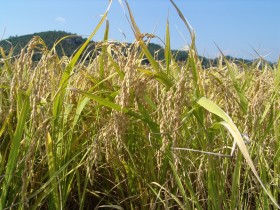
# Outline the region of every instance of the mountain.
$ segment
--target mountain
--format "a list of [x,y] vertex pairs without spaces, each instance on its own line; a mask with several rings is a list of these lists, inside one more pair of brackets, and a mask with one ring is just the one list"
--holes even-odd
[[[13,54],[15,55],[19,54],[22,49],[27,45],[34,36],[40,36],[46,44],[49,50],[53,47],[54,43],[55,43],[60,39],[67,36],[71,36],[65,39],[56,47],[56,51],[59,57],[64,56],[62,55],[70,56],[87,40],[75,34],[69,33],[62,31],[46,31],[48,32],[43,32],[26,35],[9,37],[8,39],[0,41],[0,47],[2,47],[7,55],[13,45]],[[156,56],[160,60],[164,60],[164,49],[158,44],[151,43],[147,46],[152,55]],[[187,56],[187,52],[183,51],[173,51],[173,54],[177,54],[176,58],[181,61],[186,60]],[[96,44],[92,41],[92,48]],[[132,44],[127,43],[128,48]],[[33,59],[39,59],[38,56]]]
[[[13,46],[13,55],[18,55],[21,51],[30,41],[34,36],[38,36],[42,38],[49,50],[53,47],[54,43],[55,43],[60,39],[64,37],[69,36],[69,37],[61,41],[56,47],[56,51],[59,57],[64,56],[62,55],[70,56],[87,40],[81,36],[74,34],[62,31],[48,31],[26,35],[9,37],[8,39],[0,41],[0,46],[4,49],[6,56]],[[164,60],[164,49],[158,44],[151,43],[147,46],[152,55],[159,60]],[[172,53],[176,61],[186,61],[188,55],[187,51],[179,50],[172,50]],[[219,60],[218,58],[214,59],[210,59],[200,56],[199,57],[202,62],[202,66],[206,67],[218,65]],[[226,55],[226,59],[233,60],[237,63],[253,64],[254,61],[235,58]],[[40,60],[40,54],[35,54],[33,57],[34,60]],[[94,49],[96,43],[92,41],[91,44],[92,45],[90,49]],[[128,48],[130,45],[128,42]],[[0,53],[0,58],[2,57]]]
[[[56,48],[56,50],[57,54],[61,57],[62,55],[71,56],[74,52],[79,46],[87,40],[85,39],[80,36],[62,31],[46,31],[48,32],[43,32],[26,35],[9,37],[8,39],[0,41],[0,47],[2,47],[6,53],[7,54],[10,50],[13,45],[13,54],[15,55],[19,54],[22,49],[27,45],[34,36],[38,36],[42,38],[49,50],[53,47],[54,43],[58,41],[60,39],[67,36],[72,36],[60,42]],[[36,56],[32,58],[36,60],[40,57]]]

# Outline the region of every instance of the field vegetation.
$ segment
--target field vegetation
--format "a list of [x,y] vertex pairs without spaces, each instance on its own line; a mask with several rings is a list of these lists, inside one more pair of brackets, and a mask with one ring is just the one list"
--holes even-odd
[[[172,0],[171,2],[189,31],[192,41],[189,48],[188,59],[184,62],[177,62],[171,53],[169,27],[167,20],[164,48],[164,61],[160,61],[151,55],[147,47],[154,35],[141,33],[136,24],[128,4],[124,1],[136,40],[127,49],[108,41],[109,23],[106,19],[107,10],[99,23],[85,43],[70,57],[58,57],[55,48],[64,38],[56,41],[52,49],[48,49],[44,41],[39,37],[34,37],[16,58],[10,59],[12,49],[7,55],[1,47],[2,58],[0,67],[0,209],[178,209],[279,209],[280,192],[280,62],[272,67],[261,58],[250,65],[243,63],[233,63],[222,56],[217,65],[203,68],[195,47],[195,35],[192,29]],[[106,24],[104,39],[88,52],[89,43],[102,24]],[[41,53],[40,60],[35,62],[31,59],[35,53]],[[142,59],[148,59],[149,64],[145,64]]]

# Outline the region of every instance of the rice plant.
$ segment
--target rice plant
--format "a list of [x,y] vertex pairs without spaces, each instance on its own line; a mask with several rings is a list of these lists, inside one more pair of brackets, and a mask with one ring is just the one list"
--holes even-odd
[[[275,66],[270,66],[260,59],[251,65],[237,64],[221,56],[219,65],[203,68],[195,47],[195,34],[175,3],[171,1],[190,34],[191,40],[187,60],[183,63],[176,62],[171,51],[169,22],[166,23],[165,60],[160,62],[149,52],[147,45],[157,36],[140,31],[126,0],[124,5],[136,39],[129,47],[124,43],[113,43],[108,41],[109,23],[106,19],[110,5],[86,42],[70,57],[60,57],[56,54],[55,47],[48,49],[41,37],[35,37],[22,50],[18,57],[11,58],[12,52],[7,53],[1,48],[2,59],[0,65],[0,181],[1,197],[0,209],[190,209],[278,209],[280,200],[280,99],[279,95],[280,83],[280,61]],[[90,51],[86,51],[90,41],[102,24],[106,24],[103,41]],[[42,58],[37,62],[31,60],[35,53],[40,53]],[[244,139],[245,133],[251,144],[245,144]],[[145,64],[143,60],[148,60],[149,64]],[[62,41],[58,40],[55,45]]]

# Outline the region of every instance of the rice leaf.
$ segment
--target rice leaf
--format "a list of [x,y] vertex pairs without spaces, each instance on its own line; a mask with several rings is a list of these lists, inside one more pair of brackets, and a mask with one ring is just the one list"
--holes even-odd
[[48,167],[49,177],[54,177],[52,180],[51,184],[53,189],[51,193],[53,198],[55,207],[56,209],[60,209],[60,202],[58,188],[58,182],[56,176],[55,178],[56,168],[55,162],[56,164],[55,158],[53,152],[54,148],[53,147],[53,142],[49,132],[48,131],[46,138],[46,151],[48,162]]
[[25,94],[24,94],[20,97],[18,97],[18,104],[22,104],[20,107],[17,122],[16,129],[14,133],[11,145],[10,152],[8,159],[8,161],[6,167],[5,175],[1,190],[0,205],[0,209],[4,209],[5,207],[7,197],[11,183],[12,178],[17,164],[17,160],[19,155],[20,145],[21,139],[22,141],[22,136],[24,131],[24,127],[26,123],[27,118],[30,111],[29,93]]
[[197,102],[198,104],[206,109],[210,112],[218,116],[228,123],[232,123],[232,121],[230,117],[218,106],[210,100],[204,97],[200,98]]
[[89,98],[92,99],[97,102],[101,105],[105,106],[114,110],[118,111],[122,112],[121,111],[125,113],[128,112],[128,109],[124,108],[119,105],[112,102],[106,99],[92,94],[85,91],[83,91],[78,89],[72,88],[69,89],[69,90],[80,93]]
[[97,207],[100,208],[104,208],[109,209],[107,208],[111,209],[124,210],[124,208],[118,205],[104,205]]
[[192,26],[190,24],[186,19],[183,14],[178,7],[174,2],[175,1],[171,0],[170,1],[175,8],[178,14],[186,26],[191,36],[192,40],[192,44],[196,43],[195,42],[195,35],[194,30]]
[[[171,162],[168,163],[170,164],[175,180],[175,181],[182,196],[185,204],[187,208],[188,209],[192,209],[189,203],[189,198],[187,196],[181,180],[178,173],[177,172],[173,163]],[[188,179],[184,179],[185,182],[187,186],[187,190],[190,192],[191,196],[191,200],[195,201],[197,209],[203,210],[202,209],[202,208],[199,204],[199,202],[196,196],[191,183]]]
[[223,53],[221,49],[216,45],[222,55],[227,67],[231,80],[233,83],[233,85],[239,97],[239,104],[240,104],[242,109],[244,113],[246,113],[248,109],[248,102],[246,97],[245,94],[244,90],[243,90],[241,85],[236,78],[236,74],[234,69],[227,59],[226,60],[226,56]]
[[131,24],[132,25],[136,40],[137,40],[143,52],[147,58],[154,71],[158,74],[159,78],[167,87],[171,87],[172,85],[172,80],[169,79],[167,74],[166,73],[162,71],[159,64],[151,54],[147,46],[142,39],[143,37],[136,23],[131,10],[126,0],[125,0],[127,8],[129,12]]
[[90,100],[90,99],[86,97],[81,99],[80,99],[78,103],[75,115],[72,126],[72,130],[74,130],[74,128],[76,125],[81,114],[81,113],[86,105]]
[[107,54],[110,61],[113,66],[118,74],[123,81],[125,75],[123,71],[121,69],[118,63],[116,62],[115,61],[112,55],[112,54],[110,46],[107,48]]
[[267,104],[266,103],[265,111],[264,111],[260,121],[260,126],[266,118],[270,109],[274,102],[277,98],[279,96],[280,84],[280,57],[279,59],[278,66],[275,71],[274,88],[273,93],[270,98]]
[[132,29],[133,31],[137,41],[138,41],[142,40],[142,35],[136,23],[133,15],[129,5],[127,1],[128,0],[125,0],[126,5],[130,16],[130,18]]
[[273,204],[279,208],[280,208],[275,199],[268,190],[267,190],[259,176],[251,158],[248,151],[242,136],[238,129],[229,116],[218,106],[215,103],[208,99],[204,97],[201,97],[197,102],[198,104],[210,112],[222,118],[224,121],[220,122],[221,126],[222,125],[230,132],[238,146],[240,150],[247,162],[253,173],[264,190],[270,198]]
[[4,64],[7,70],[7,72],[10,78],[11,78],[12,74],[12,70],[10,65],[9,63],[9,59],[7,59],[12,55],[12,51],[13,49],[12,47],[8,56],[8,58],[7,57],[5,53],[3,48],[1,46],[0,48],[0,52],[3,59],[2,59],[4,62]]
[[106,57],[105,54],[107,53],[106,50],[107,46],[106,45],[107,40],[108,42],[109,28],[109,22],[110,21],[106,20],[106,26],[103,40],[104,44],[102,47],[101,54],[99,58],[99,77],[101,80],[104,79],[104,69],[106,61],[106,59],[105,61]]
[[[180,199],[171,192],[169,190],[158,183],[154,182],[151,183],[157,186],[161,188],[160,189],[165,191],[179,206],[180,207],[179,209],[187,210],[190,208],[186,208],[186,205],[180,201]],[[165,206],[166,209],[168,209],[168,206]]]
[[170,39],[169,23],[168,18],[167,20],[166,27],[166,31],[165,46],[164,52],[165,56],[166,72],[169,76],[170,65],[171,59],[171,54]]
[[65,90],[68,84],[69,79],[72,72],[76,63],[84,50],[87,46],[93,37],[97,32],[103,23],[106,19],[107,15],[111,5],[112,1],[110,1],[110,3],[107,9],[102,18],[96,27],[86,41],[80,48],[71,60],[69,64],[67,66],[65,71],[64,72],[60,81],[59,88],[57,92],[57,94],[60,90],[60,96],[55,95],[55,98],[53,108],[53,113],[55,117],[56,118],[59,114],[61,110],[62,105],[62,101],[64,97],[65,93]]

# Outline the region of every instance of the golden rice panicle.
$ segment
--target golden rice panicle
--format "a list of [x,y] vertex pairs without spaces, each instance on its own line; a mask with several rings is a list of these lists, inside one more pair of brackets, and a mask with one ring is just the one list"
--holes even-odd
[[[138,86],[139,82],[139,73],[137,72],[137,68],[139,64],[137,57],[138,52],[137,50],[137,46],[130,48],[131,50],[127,52],[128,54],[126,65],[125,64],[124,71],[125,75],[120,88],[119,93],[115,99],[115,103],[120,105],[123,108],[128,108],[133,106],[134,105],[135,95],[136,91],[138,94],[140,93],[135,90],[140,86]],[[128,128],[129,119],[127,115],[123,113],[115,112],[113,114],[113,118],[114,122],[113,124],[114,128],[114,132],[116,137],[117,148],[120,150],[122,149],[122,143],[124,140],[126,133],[126,131]],[[143,88],[145,87],[140,87]]]
[[[29,209],[28,189],[33,186],[36,181],[34,178],[34,163],[36,151],[36,147],[40,144],[46,133],[45,129],[46,125],[46,116],[48,116],[47,98],[49,94],[52,87],[50,81],[55,78],[49,77],[52,75],[50,69],[56,68],[56,56],[48,52],[46,48],[41,48],[38,50],[37,45],[46,46],[41,39],[35,36],[30,42],[27,49],[27,52],[23,58],[27,59],[30,60],[36,48],[36,53],[41,53],[41,57],[39,61],[31,63],[33,65],[25,66],[26,70],[25,75],[25,79],[22,84],[22,88],[30,90],[30,98],[31,112],[29,124],[30,126],[29,132],[29,137],[21,141],[23,148],[26,148],[26,155],[24,159],[24,163],[25,167],[22,173],[22,199],[23,205]],[[29,54],[29,57],[25,56]],[[23,59],[23,63],[25,60]]]

